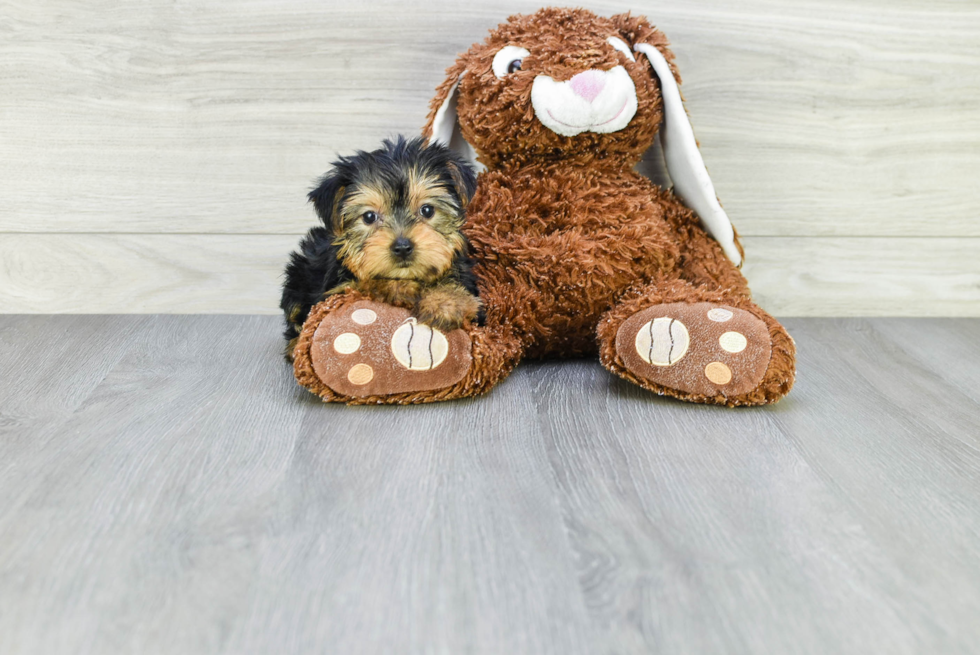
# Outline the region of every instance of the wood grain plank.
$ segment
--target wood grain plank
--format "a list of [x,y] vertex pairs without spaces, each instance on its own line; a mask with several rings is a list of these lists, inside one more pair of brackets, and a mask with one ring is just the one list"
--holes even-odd
[[299,242],[299,236],[259,235],[0,235],[0,313],[277,313],[282,273],[289,253]]
[[744,270],[758,302],[776,316],[980,316],[980,239],[916,238],[813,238],[803,239],[755,237],[744,240],[747,253]]
[[763,9],[742,12],[743,5],[684,8],[670,7],[660,22],[678,52],[687,104],[719,195],[741,233],[757,236],[979,236],[980,192],[970,180],[980,174],[980,95],[980,11],[977,6],[922,3],[787,3],[776,0]]
[[876,326],[891,323],[913,327],[923,322],[890,319],[809,321],[795,318],[787,323],[796,336],[800,354],[798,384],[788,403],[778,404],[770,415],[820,477],[833,487],[873,540],[886,551],[919,597],[915,605],[927,614],[929,630],[937,641],[923,649],[938,652],[969,652],[977,640],[975,616],[980,606],[980,561],[975,557],[980,528],[980,516],[974,512],[980,492],[980,440],[976,428],[980,405],[940,372],[921,363],[933,357],[969,357],[976,367],[975,350],[964,352],[941,331],[939,340],[918,343],[908,350],[879,331]]
[[[0,405],[0,434],[12,438],[18,434],[28,434],[42,422],[66,417],[81,405],[119,359],[125,356],[137,336],[151,321],[150,317],[128,316],[92,316],[78,317],[24,316],[0,315],[0,368],[3,372],[2,401]],[[9,461],[12,453],[5,451],[0,454],[0,466]],[[0,441],[0,447],[10,446],[11,441]]]
[[[17,462],[42,449],[36,436],[70,421],[73,412],[87,399],[117,362],[124,357],[153,319],[147,316],[7,316],[0,316],[0,419],[0,478],[15,478]],[[0,493],[0,504],[8,505],[13,501]]]
[[258,554],[255,543],[294,457],[295,439],[308,403],[283,364],[277,321],[272,317],[157,317],[128,355],[117,363],[66,425],[34,433],[38,448],[25,454],[0,482],[5,503],[0,516],[0,577],[5,581],[0,587],[0,652],[13,653],[217,652],[227,638],[226,626],[240,615]]
[[[0,363],[16,374],[0,377],[0,393],[38,414],[40,429],[27,428],[35,447],[3,451],[0,467],[0,653],[159,653],[455,652],[486,653],[726,652],[863,653],[970,652],[980,638],[980,564],[974,554],[980,527],[980,439],[974,426],[980,403],[970,387],[978,363],[977,320],[789,319],[801,354],[797,388],[776,406],[743,410],[696,406],[650,395],[587,360],[523,365],[489,396],[464,401],[404,408],[326,406],[296,385],[280,355],[279,319],[273,316],[0,317]],[[54,342],[64,342],[71,377],[33,405],[28,390],[42,389],[52,370],[17,352],[58,355]],[[45,404],[54,418],[70,412],[70,422],[44,423]]]
[[595,642],[574,574],[575,566],[558,509],[554,483],[535,417],[538,403],[529,376],[519,375],[494,390],[492,396],[457,403],[391,408],[314,407],[307,412],[287,486],[270,520],[270,538],[263,543],[247,613],[248,617],[276,617],[272,626],[253,620],[234,631],[228,652],[301,652],[325,643],[335,652],[404,653],[603,653],[601,642]]
[[608,375],[599,365],[548,363],[537,369],[545,437],[562,493],[563,510],[573,548],[579,555],[579,580],[593,624],[605,640],[607,652],[789,652],[808,653],[884,651],[913,654],[920,639],[936,640],[928,613],[901,570],[890,561],[887,544],[875,544],[858,519],[769,420],[767,408],[738,411],[709,407],[680,407]]
[[0,478],[0,497],[10,498],[0,511],[0,579],[0,644],[1,652],[285,652],[423,652],[437,643],[444,652],[594,653],[546,460],[534,421],[500,423],[500,408],[508,406],[507,416],[533,417],[537,404],[520,378],[500,388],[496,405],[474,401],[427,407],[354,409],[325,405],[297,386],[280,356],[279,323],[274,317],[160,317],[73,416],[70,427],[38,434],[39,451],[20,457],[16,476]]
[[[953,386],[957,392],[980,404],[980,361],[980,325],[975,321],[958,321],[950,323],[941,319],[921,319],[913,321],[874,321],[874,329],[899,346],[908,355],[915,358],[917,364],[929,370]],[[941,342],[929,337],[939,329],[942,335]]]
[[[277,313],[282,271],[288,254],[298,243],[299,235],[114,235],[0,234],[0,313]],[[744,240],[747,253],[745,271],[760,304],[776,316],[837,315],[980,316],[980,239],[828,238],[806,239],[751,237]]]
[[[347,4],[312,0],[173,3],[5,2],[0,22],[0,142],[5,150],[0,162],[0,232],[297,233],[310,219],[304,192],[337,153],[374,147],[383,136],[420,129],[432,91],[455,56],[511,13],[532,11],[538,4],[528,1],[462,6],[449,0]],[[684,75],[687,103],[719,193],[742,234],[765,236],[979,236],[977,179],[980,169],[980,10],[970,2],[839,2],[752,0],[735,8],[722,0],[632,2],[633,12],[648,15],[672,40]],[[625,9],[620,3],[598,2],[587,5],[606,15]]]

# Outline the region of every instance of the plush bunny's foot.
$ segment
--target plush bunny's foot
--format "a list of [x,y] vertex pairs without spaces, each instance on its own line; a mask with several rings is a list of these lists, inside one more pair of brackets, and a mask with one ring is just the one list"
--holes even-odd
[[[344,303],[324,316],[316,326],[301,365],[313,371],[296,369],[301,382],[326,399],[346,401],[384,396],[376,402],[420,402],[425,399],[394,398],[399,395],[424,393],[449,387],[461,381],[471,369],[471,339],[465,331],[458,329],[445,333],[420,323],[405,309],[367,300]],[[310,380],[310,373],[315,374],[315,380]]]
[[648,388],[691,400],[729,404],[759,404],[750,395],[758,389],[766,377],[773,351],[769,329],[765,322],[748,311],[717,303],[700,302],[659,304],[639,311],[625,320],[616,332],[615,349],[618,360],[629,374],[624,376]]

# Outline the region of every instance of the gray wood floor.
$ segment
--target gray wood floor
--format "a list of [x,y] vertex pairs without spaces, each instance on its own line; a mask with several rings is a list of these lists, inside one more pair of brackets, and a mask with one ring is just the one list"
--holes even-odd
[[787,319],[801,352],[797,389],[777,406],[746,410],[693,406],[659,398],[611,377],[595,361],[527,363],[487,398],[431,406],[359,408],[323,405],[295,385],[279,354],[277,317],[213,316],[2,316],[0,329],[0,653],[807,653],[909,653],[978,652],[980,639],[980,321],[968,319]]

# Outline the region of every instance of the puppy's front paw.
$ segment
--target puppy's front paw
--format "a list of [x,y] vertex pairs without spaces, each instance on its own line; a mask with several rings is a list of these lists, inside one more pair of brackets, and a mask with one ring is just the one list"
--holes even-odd
[[481,302],[478,298],[461,289],[448,288],[450,289],[437,289],[424,294],[417,305],[415,314],[419,322],[445,332],[449,332],[461,327],[467,322],[475,321],[479,313]]

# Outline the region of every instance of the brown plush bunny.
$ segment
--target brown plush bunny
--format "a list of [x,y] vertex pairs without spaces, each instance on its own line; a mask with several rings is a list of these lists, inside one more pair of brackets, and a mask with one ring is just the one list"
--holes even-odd
[[[469,206],[466,233],[472,244],[487,319],[484,326],[467,325],[446,335],[410,320],[406,311],[367,300],[355,293],[326,299],[310,313],[296,349],[295,369],[298,380],[325,399],[355,403],[414,403],[485,393],[524,357],[563,357],[598,353],[602,364],[615,374],[658,393],[696,402],[753,406],[776,401],[789,391],[794,381],[794,345],[785,328],[751,301],[747,283],[738,270],[743,252],[704,167],[678,89],[679,78],[665,37],[644,19],[626,14],[603,19],[584,9],[549,9],[511,18],[458,59],[439,88],[425,130],[428,137],[451,145],[484,168]],[[633,170],[659,130],[674,191],[662,190]]]

